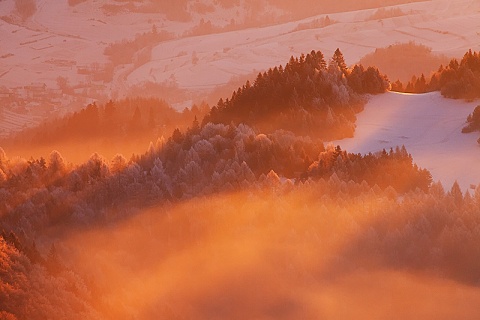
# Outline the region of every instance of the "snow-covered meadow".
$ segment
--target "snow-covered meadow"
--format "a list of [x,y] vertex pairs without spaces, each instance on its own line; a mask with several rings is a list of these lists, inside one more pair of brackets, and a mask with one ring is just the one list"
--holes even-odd
[[475,169],[480,160],[480,147],[477,143],[478,133],[461,134],[467,117],[480,102],[468,102],[443,98],[438,92],[423,94],[405,94],[390,92],[385,94],[371,97],[363,112],[358,115],[355,137],[333,142],[349,152],[362,153],[375,152],[404,145],[412,155],[415,163],[431,172],[434,181],[441,181],[445,188],[450,188],[456,179],[465,192],[472,185],[480,184],[480,171]]
[[[174,79],[181,88],[209,90],[218,85],[225,84],[233,77],[267,69],[273,66],[286,63],[291,55],[297,55],[320,49],[328,58],[338,46],[344,54],[347,62],[353,64],[366,54],[391,44],[414,41],[432,48],[433,52],[458,57],[469,49],[480,50],[480,2],[473,0],[433,0],[396,6],[405,14],[395,17],[377,20],[370,19],[377,9],[329,14],[329,18],[337,23],[325,27],[295,31],[297,25],[327,16],[324,14],[298,21],[260,28],[251,28],[237,31],[190,37],[184,37],[161,43],[153,48],[150,61],[142,65],[117,69],[111,89],[120,89],[147,81],[162,82]],[[34,16],[21,25],[10,24],[0,19],[0,85],[12,86],[41,81],[55,86],[55,79],[60,75],[67,77],[74,83],[79,78],[75,67],[59,67],[45,62],[56,60],[72,60],[78,65],[108,62],[102,51],[110,43],[124,39],[132,39],[138,33],[148,32],[154,23],[161,29],[180,35],[195,25],[195,21],[180,23],[167,21],[163,15],[147,14],[131,14],[105,15],[95,3],[86,2],[71,8],[65,1],[37,0],[37,11]],[[9,16],[13,10],[13,0],[0,1],[0,16]]]

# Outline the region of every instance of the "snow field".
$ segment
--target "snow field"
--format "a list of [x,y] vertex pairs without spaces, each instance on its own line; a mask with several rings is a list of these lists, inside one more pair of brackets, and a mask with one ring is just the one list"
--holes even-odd
[[346,139],[332,142],[350,152],[361,153],[375,152],[404,145],[412,155],[415,163],[431,172],[434,181],[441,181],[445,188],[449,189],[456,179],[461,187],[465,191],[472,185],[480,185],[480,170],[476,169],[480,161],[480,147],[476,141],[479,137],[479,133],[462,134],[461,130],[464,126],[468,116],[480,102],[468,102],[443,98],[438,92],[423,94],[403,94],[390,92],[377,96],[373,96],[367,104],[364,111],[357,115],[357,126],[354,138]]
[[[323,28],[293,31],[298,24],[326,16],[322,15],[298,21],[262,28],[255,28],[225,33],[208,35],[174,40],[160,44],[153,49],[151,61],[131,73],[127,80],[129,85],[148,80],[162,82],[173,75],[178,81],[179,86],[185,88],[204,88],[228,81],[229,73],[225,72],[227,68],[236,74],[247,74],[255,70],[264,70],[276,65],[285,64],[291,55],[295,56],[315,50],[321,50],[328,59],[337,47],[341,49],[348,63],[353,63],[376,48],[398,43],[413,41],[431,47],[434,52],[443,53],[448,56],[461,57],[468,49],[480,50],[480,10],[480,2],[469,0],[457,0],[454,5],[448,0],[436,0],[398,6],[407,15],[379,20],[367,20],[377,9],[330,14],[329,18],[339,22]],[[167,65],[178,65],[177,59],[184,61],[185,56],[178,57],[181,52],[186,53],[188,58],[195,51],[199,59],[195,67],[190,63],[190,67],[184,64],[168,72],[162,72]],[[206,66],[209,71],[204,74],[199,66]],[[219,80],[212,81],[212,77]]]

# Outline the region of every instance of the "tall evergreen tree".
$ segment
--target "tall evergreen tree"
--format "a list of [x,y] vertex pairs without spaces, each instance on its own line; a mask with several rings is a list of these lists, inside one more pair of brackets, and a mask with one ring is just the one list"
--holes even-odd
[[342,72],[342,73],[346,74],[347,72],[347,66],[343,55],[339,48],[337,48],[334,53],[332,59],[332,61],[334,61]]

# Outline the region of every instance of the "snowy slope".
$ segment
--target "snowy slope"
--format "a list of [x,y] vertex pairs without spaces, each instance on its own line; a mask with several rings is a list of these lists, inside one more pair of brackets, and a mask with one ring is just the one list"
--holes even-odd
[[[368,53],[391,44],[413,41],[432,47],[433,51],[451,56],[460,57],[469,49],[480,50],[480,0],[437,0],[397,6],[407,15],[381,20],[368,20],[376,9],[330,14],[329,17],[339,23],[322,28],[294,31],[298,24],[325,17],[324,15],[303,20],[264,28],[255,28],[226,33],[180,39],[160,44],[153,51],[151,61],[130,73],[127,78],[130,85],[146,80],[160,82],[173,78],[177,81],[180,87],[189,88],[206,88],[227,82],[233,75],[248,74],[254,70],[261,71],[278,64],[285,64],[291,55],[297,56],[315,50],[320,50],[329,58],[337,47],[341,49],[347,61],[352,64]],[[194,53],[199,60],[195,65],[191,60]]]
[[463,190],[468,189],[471,184],[480,184],[480,170],[476,169],[480,161],[480,146],[476,143],[479,133],[462,134],[461,130],[465,123],[467,117],[480,102],[466,102],[459,100],[444,99],[439,93],[433,93],[413,95],[389,92],[385,94],[371,97],[363,112],[358,115],[357,126],[354,138],[337,141],[333,141],[349,152],[360,153],[374,152],[393,147],[404,145],[411,154],[418,165],[429,170],[432,174],[434,181],[440,180],[446,188],[450,188],[454,181],[458,181]]
[[[216,85],[228,82],[232,76],[249,74],[254,70],[258,71],[287,62],[290,56],[309,52],[314,49],[323,51],[329,57],[337,47],[341,48],[348,63],[353,63],[377,48],[400,42],[415,41],[433,48],[434,52],[444,53],[449,56],[460,56],[469,49],[480,50],[480,0],[433,0],[397,6],[407,15],[380,20],[369,20],[375,9],[339,13],[328,16],[339,23],[323,28],[293,31],[300,24],[323,16],[313,17],[299,21],[262,28],[254,28],[225,33],[183,38],[160,44],[153,49],[151,61],[143,65],[117,69],[114,82],[109,85],[109,89],[124,92],[126,88],[145,81],[163,82],[174,78],[181,88],[209,90]],[[78,65],[108,62],[102,51],[110,43],[124,39],[132,39],[136,34],[149,31],[154,23],[161,29],[181,34],[197,22],[179,24],[167,21],[163,15],[133,13],[106,16],[97,3],[88,1],[72,8],[67,5],[67,1],[47,0],[37,0],[38,9],[33,17],[20,26],[0,20],[0,84],[9,87],[23,85],[27,82],[44,82],[54,87],[57,76],[67,77],[73,83],[85,80],[76,73],[76,67],[54,65],[47,62],[54,60],[72,60]],[[13,0],[0,1],[0,16],[12,15]],[[194,52],[198,59],[198,63],[193,63]]]
[[[34,82],[43,82],[54,88],[56,77],[61,76],[67,77],[72,84],[84,81],[84,77],[79,76],[75,67],[70,65],[62,66],[51,62],[58,60],[71,62],[77,65],[87,65],[93,63],[105,63],[109,61],[103,54],[104,49],[108,43],[134,37],[136,33],[147,30],[153,25],[146,20],[152,18],[148,15],[141,16],[131,15],[128,20],[118,21],[117,17],[106,17],[103,12],[88,2],[73,8],[69,7],[66,1],[37,0],[37,11],[32,17],[24,22],[10,23],[0,19],[0,84],[9,87],[21,86]],[[13,8],[13,0],[0,2],[0,16],[16,17]]]

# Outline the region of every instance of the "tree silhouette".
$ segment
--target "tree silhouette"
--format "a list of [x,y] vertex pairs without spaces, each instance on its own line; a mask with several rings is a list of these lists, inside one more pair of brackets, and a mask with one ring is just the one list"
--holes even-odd
[[[234,91],[229,99],[220,99],[203,121],[203,125],[209,122],[229,124],[233,121],[235,124],[244,123],[254,126],[264,132],[271,132],[279,128],[292,131],[303,135],[314,134],[326,139],[345,137],[353,134],[355,114],[361,110],[362,103],[358,94],[385,92],[389,82],[375,69],[369,69],[357,68],[357,80],[345,83],[345,78],[332,58],[334,69],[328,69],[323,55],[320,51],[313,51],[296,59],[293,55],[286,65],[272,68],[265,72],[258,74],[253,84],[248,81],[241,87]],[[339,49],[335,59],[344,59]],[[329,114],[334,118],[326,122]]]
[[343,74],[347,74],[347,66],[343,55],[339,48],[337,48],[334,53],[332,59],[333,63],[334,61],[338,67],[342,72]]

